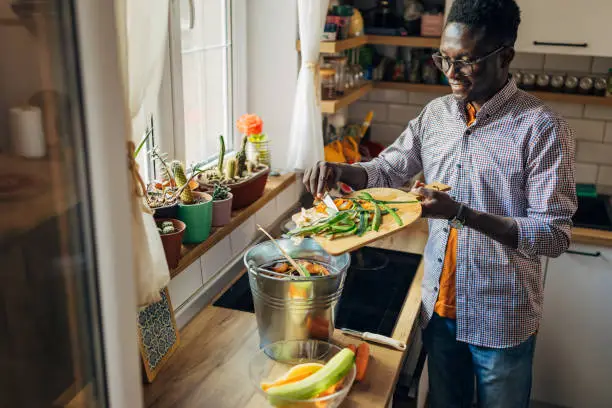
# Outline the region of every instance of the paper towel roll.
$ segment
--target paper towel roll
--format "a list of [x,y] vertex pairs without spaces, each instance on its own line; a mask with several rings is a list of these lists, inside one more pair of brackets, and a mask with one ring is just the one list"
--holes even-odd
[[9,121],[12,147],[14,153],[20,156],[28,158],[37,158],[44,157],[46,153],[46,145],[42,123],[42,116],[40,108],[32,106],[27,106],[23,107],[15,107],[10,109]]

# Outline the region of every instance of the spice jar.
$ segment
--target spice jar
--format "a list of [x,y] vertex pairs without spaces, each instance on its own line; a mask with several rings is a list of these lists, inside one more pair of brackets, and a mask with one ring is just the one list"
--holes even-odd
[[321,99],[326,100],[336,99],[337,95],[336,86],[336,70],[332,68],[323,68],[320,70],[321,84]]

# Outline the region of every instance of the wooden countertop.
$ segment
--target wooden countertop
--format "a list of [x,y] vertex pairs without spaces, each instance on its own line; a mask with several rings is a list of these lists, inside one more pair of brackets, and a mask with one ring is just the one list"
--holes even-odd
[[594,245],[599,245],[603,246],[612,247],[612,231],[608,231],[592,229],[582,228],[572,228],[572,243],[578,243]]
[[[153,408],[209,406],[217,408],[268,407],[266,401],[256,392],[249,379],[248,372],[248,361],[257,350],[259,340],[256,321],[254,314],[210,306],[200,312],[181,332],[181,345],[159,374],[154,383],[143,386],[145,406]],[[342,407],[385,408],[394,390],[404,357],[402,352],[371,344],[371,356],[366,379],[360,383],[355,383]],[[420,306],[423,263],[421,263],[413,281],[392,337],[407,343],[412,336]],[[427,223],[420,219],[414,225],[371,246],[422,254],[427,238]],[[332,338],[339,344],[359,343],[360,340],[345,336],[337,330]]]

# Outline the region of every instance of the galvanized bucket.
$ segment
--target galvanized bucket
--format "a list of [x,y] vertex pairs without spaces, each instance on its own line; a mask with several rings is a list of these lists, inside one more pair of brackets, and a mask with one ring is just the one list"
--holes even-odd
[[260,347],[276,341],[314,339],[328,340],[333,332],[336,307],[342,291],[347,270],[350,263],[350,255],[332,256],[328,254],[312,239],[305,239],[297,245],[291,239],[280,239],[276,241],[292,258],[309,260],[324,264],[331,272],[330,276],[292,279],[269,275],[261,272],[260,267],[276,262],[281,262],[285,259],[273,242],[266,241],[251,248],[244,254],[244,262],[248,270],[250,286],[252,292],[260,339]]

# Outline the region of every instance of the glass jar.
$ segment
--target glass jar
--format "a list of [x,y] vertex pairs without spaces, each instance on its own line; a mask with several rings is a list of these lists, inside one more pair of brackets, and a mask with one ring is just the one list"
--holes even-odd
[[321,86],[321,100],[329,100],[336,99],[337,95],[336,84],[336,70],[332,68],[323,68],[320,70]]
[[346,78],[348,57],[344,56],[331,56],[325,60],[332,65],[336,72],[335,76],[336,86],[336,91],[337,95],[343,95],[347,89],[347,82]]

